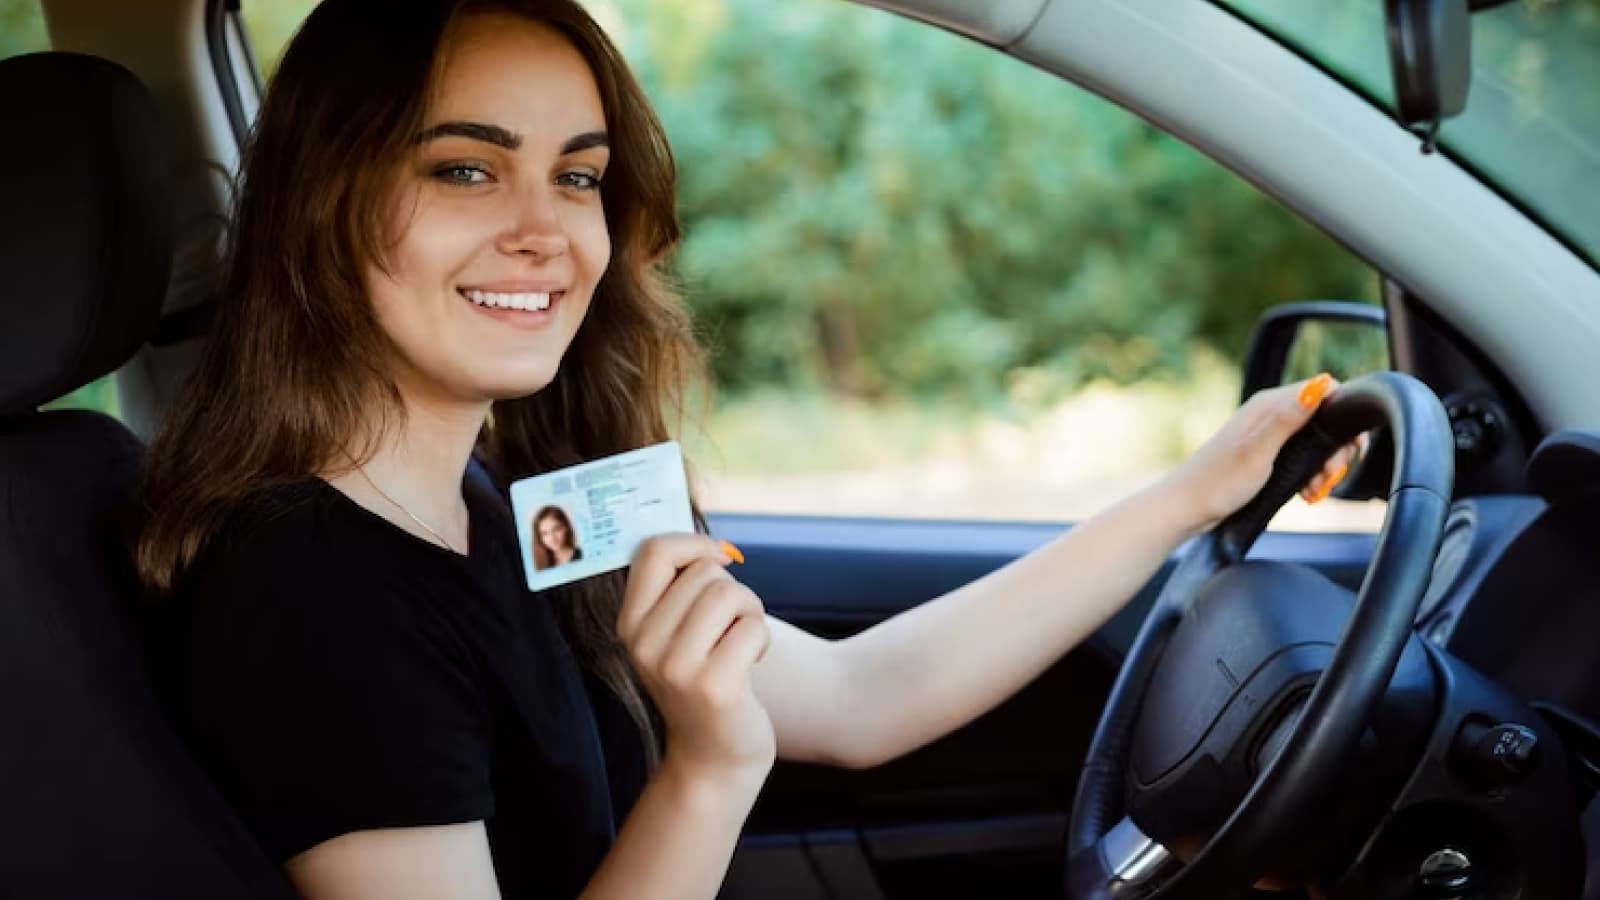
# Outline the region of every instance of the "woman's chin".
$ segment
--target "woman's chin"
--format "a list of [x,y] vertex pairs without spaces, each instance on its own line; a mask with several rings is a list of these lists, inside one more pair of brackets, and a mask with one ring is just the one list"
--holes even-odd
[[417,380],[421,396],[442,395],[453,399],[475,402],[495,402],[519,399],[535,394],[546,388],[555,379],[560,366],[559,359],[541,359],[506,361],[499,365],[486,364],[487,360],[453,361],[433,370],[431,379],[425,370]]
[[517,373],[513,375],[505,375],[480,382],[479,389],[481,395],[492,401],[502,401],[520,399],[537,393],[549,385],[554,378],[555,372],[553,368],[549,372],[527,373]]

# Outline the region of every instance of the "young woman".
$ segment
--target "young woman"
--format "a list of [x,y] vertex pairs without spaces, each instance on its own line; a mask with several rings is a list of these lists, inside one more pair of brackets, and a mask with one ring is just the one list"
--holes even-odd
[[[712,898],[742,824],[776,756],[853,767],[877,765],[954,730],[1015,692],[1115,612],[1184,539],[1223,517],[1259,490],[1282,443],[1307,420],[1330,381],[1268,392],[1251,401],[1210,443],[1168,477],[1013,565],[846,641],[826,642],[771,618],[726,568],[734,551],[700,534],[649,541],[628,570],[534,596],[524,589],[506,505],[468,469],[474,450],[505,480],[659,442],[700,362],[685,313],[657,269],[676,240],[673,163],[661,128],[612,44],[570,0],[392,2],[329,0],[312,14],[284,56],[247,153],[215,327],[205,359],[152,450],[145,487],[149,518],[136,551],[142,579],[179,605],[186,628],[181,704],[195,747],[257,836],[308,898],[498,897]],[[1340,458],[1308,491],[1331,487]]]
[[533,555],[535,568],[540,571],[584,558],[581,549],[576,542],[576,533],[568,516],[559,506],[546,506],[539,510],[534,519],[532,533],[534,537]]

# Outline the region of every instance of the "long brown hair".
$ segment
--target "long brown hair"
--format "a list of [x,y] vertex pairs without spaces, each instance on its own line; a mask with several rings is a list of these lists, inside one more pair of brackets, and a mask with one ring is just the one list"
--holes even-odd
[[[514,479],[666,440],[670,415],[682,416],[689,390],[704,383],[703,357],[684,307],[658,266],[680,237],[675,210],[675,166],[662,128],[617,50],[590,16],[572,0],[440,0],[400,3],[383,0],[326,0],[312,12],[285,52],[245,151],[213,329],[203,358],[152,447],[142,490],[147,517],[134,551],[140,577],[156,594],[170,594],[229,514],[256,491],[324,471],[349,442],[390,427],[404,415],[399,393],[386,371],[389,347],[362,284],[364,265],[385,262],[384,204],[394,175],[420,132],[442,45],[453,23],[466,14],[503,9],[562,31],[586,59],[598,86],[613,154],[602,193],[614,254],[553,383],[531,396],[495,403],[479,441],[479,453],[500,477]],[[626,575],[618,572],[566,586],[554,600],[581,661],[621,699],[640,729],[653,765],[659,749],[651,714],[614,628]]]

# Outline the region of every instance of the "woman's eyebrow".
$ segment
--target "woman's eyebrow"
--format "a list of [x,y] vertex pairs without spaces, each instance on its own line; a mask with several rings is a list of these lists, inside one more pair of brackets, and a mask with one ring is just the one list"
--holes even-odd
[[568,155],[598,147],[609,147],[609,139],[606,132],[597,130],[581,133],[571,138],[564,143],[561,149],[561,155]]
[[450,136],[458,136],[493,144],[515,152],[522,144],[522,137],[496,125],[464,121],[447,121],[426,129],[413,142],[420,145],[441,137]]

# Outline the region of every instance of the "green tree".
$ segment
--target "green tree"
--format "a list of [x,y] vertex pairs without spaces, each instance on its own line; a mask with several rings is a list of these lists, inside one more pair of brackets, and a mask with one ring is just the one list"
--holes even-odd
[[942,32],[839,2],[792,2],[776,10],[766,0],[709,0],[677,7],[637,0],[621,4],[626,49],[662,115],[680,160],[682,213],[687,232],[678,268],[711,339],[719,384],[736,389],[772,384],[814,384],[861,398],[932,394],[985,400],[1001,390],[1012,373],[1046,366],[1066,388],[1094,376],[1123,381],[1184,374],[1196,340],[1236,357],[1258,312],[1275,303],[1303,297],[1372,297],[1374,274],[1335,243],[1203,156],[1120,109],[1022,64]]

